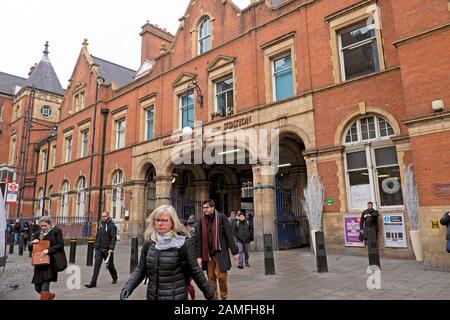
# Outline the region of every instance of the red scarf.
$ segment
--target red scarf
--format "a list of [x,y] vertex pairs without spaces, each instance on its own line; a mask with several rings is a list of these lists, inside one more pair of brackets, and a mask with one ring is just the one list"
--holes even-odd
[[[202,261],[209,261],[209,255],[208,236],[207,232],[208,226],[208,218],[204,215],[201,219],[200,223],[202,228],[202,250],[201,254],[202,258]],[[213,251],[220,251],[221,249],[220,241],[219,236],[219,211],[215,210],[212,223],[212,227],[213,245]]]

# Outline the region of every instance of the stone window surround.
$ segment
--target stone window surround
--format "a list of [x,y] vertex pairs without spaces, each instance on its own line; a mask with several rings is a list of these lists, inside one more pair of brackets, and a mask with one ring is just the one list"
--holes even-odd
[[[86,84],[81,84],[74,90],[72,96],[73,96],[72,101],[72,108],[70,109],[72,112],[73,113],[83,110],[86,108]],[[77,107],[77,96],[81,94],[85,95],[84,96],[84,107],[79,109]]]
[[211,121],[213,113],[217,112],[216,89],[216,83],[220,80],[227,79],[230,75],[233,79],[233,96],[235,112],[236,114],[236,81],[234,67],[234,63],[229,63],[222,66],[210,72],[208,76],[208,120]]
[[9,161],[7,162],[11,165],[15,165],[14,164],[16,149],[16,144],[17,138],[16,134],[15,134],[11,136],[10,143]]
[[[214,40],[214,23],[215,19],[211,13],[207,12],[203,12],[203,9],[200,15],[195,24],[195,28],[190,30],[192,42],[191,43],[191,48],[192,58],[205,54],[212,50],[215,47],[213,46]],[[205,17],[209,17],[210,21],[210,49],[204,53],[200,54],[199,41],[199,30],[200,24],[203,20]]]
[[[111,146],[111,150],[118,150],[123,148],[117,148],[117,133],[116,135],[117,129],[117,123],[122,120],[126,120],[126,115],[128,107],[124,105],[124,107],[112,112],[112,123]],[[127,129],[126,131],[127,125],[125,121],[124,143],[124,149],[126,146],[126,137]]]
[[[185,94],[187,89],[191,82],[185,82],[175,87],[174,88],[174,101],[173,112],[174,110],[173,119],[173,131],[180,131],[184,128],[181,128],[181,97]],[[196,119],[197,97],[197,92],[193,88],[194,94],[194,122]]]
[[[342,67],[339,39],[339,31],[357,23],[368,19],[375,14],[377,15],[377,22],[380,26],[380,28],[375,28],[379,61],[380,71],[382,71],[386,69],[384,58],[383,42],[381,30],[381,21],[379,13],[380,11],[379,7],[373,2],[348,13],[330,20],[329,19],[330,31],[330,41],[332,60],[334,82],[337,83],[345,82],[347,80],[343,80]],[[375,11],[371,10],[375,9]]]
[[[141,100],[140,103],[140,112],[141,116],[140,127],[140,133],[139,137],[141,142],[146,141],[147,123],[146,113],[148,109],[152,109],[154,110],[154,114],[156,114],[156,94],[152,94],[147,98]],[[153,137],[155,137],[155,116],[154,119],[154,128]]]
[[46,157],[50,156],[49,155],[49,151],[46,144],[45,147],[40,150],[39,161],[39,172],[42,173],[46,171]]
[[292,62],[293,93],[293,96],[297,95],[297,90],[298,86],[297,79],[296,60],[294,40],[295,38],[295,32],[292,32],[272,41],[268,44],[261,46],[264,56],[265,85],[265,89],[266,103],[269,104],[275,101],[274,91],[273,70],[273,60],[282,56],[290,53]]
[[[69,130],[65,132],[64,131],[63,140],[63,150],[62,148],[63,153],[62,155],[63,163],[67,163],[71,161],[72,161],[73,149],[73,128]],[[67,144],[68,138],[71,138],[72,140],[71,153],[71,158],[69,161],[67,158]]]
[[[91,139],[90,135],[91,131],[90,130],[91,122],[89,121],[79,125],[78,133],[78,137],[77,150],[78,159],[86,157],[89,155],[89,143]],[[87,131],[88,133],[88,145],[87,156],[82,156],[81,150],[82,148],[82,141],[83,133]]]

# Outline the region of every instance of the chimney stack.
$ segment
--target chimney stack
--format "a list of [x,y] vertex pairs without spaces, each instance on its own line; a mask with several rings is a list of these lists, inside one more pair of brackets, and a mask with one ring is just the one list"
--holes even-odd
[[164,29],[163,29],[156,25],[152,25],[148,20],[147,23],[142,26],[142,30],[140,34],[142,38],[141,55],[141,64],[146,60],[153,60],[160,55],[163,51],[165,52],[170,46],[174,40],[174,36]]

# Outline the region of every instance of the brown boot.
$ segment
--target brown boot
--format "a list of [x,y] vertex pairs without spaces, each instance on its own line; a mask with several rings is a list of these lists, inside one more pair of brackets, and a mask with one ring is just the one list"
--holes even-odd
[[53,300],[55,296],[55,294],[50,292],[45,291],[41,291],[41,295],[40,300]]

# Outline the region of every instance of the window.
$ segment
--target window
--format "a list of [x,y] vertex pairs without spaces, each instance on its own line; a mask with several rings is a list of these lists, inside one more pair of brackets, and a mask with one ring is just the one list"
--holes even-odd
[[86,187],[86,180],[84,177],[80,177],[78,181],[77,188],[77,197],[76,212],[76,216],[79,217],[84,217],[85,211],[85,205],[86,195],[85,191]]
[[126,121],[127,120],[124,119],[116,121],[116,149],[120,149],[125,147],[125,133]]
[[41,115],[45,118],[51,118],[52,116],[52,110],[50,106],[46,105],[45,105],[41,107],[40,111]]
[[111,209],[112,219],[116,220],[119,219],[123,219],[123,209],[122,211],[124,197],[122,183],[123,185],[124,180],[123,179],[123,174],[121,170],[117,170],[114,175],[112,186],[113,184],[112,193],[112,202]]
[[45,172],[47,169],[47,157],[48,153],[46,148],[45,150],[42,150],[41,155],[42,153],[41,160],[41,172]]
[[85,130],[81,132],[81,142],[80,157],[82,158],[88,156],[88,150],[89,134],[89,130]]
[[233,78],[230,77],[224,80],[216,82],[216,112],[223,116],[228,116],[234,114],[234,90],[233,86],[234,86]]
[[62,187],[62,197],[61,201],[60,214],[63,218],[67,218],[69,216],[68,211],[69,213],[69,183],[68,181],[64,181]]
[[85,107],[85,95],[84,91],[82,92],[80,92],[75,95],[75,111],[83,110]]
[[15,137],[11,139],[10,148],[10,159],[9,163],[12,165],[14,165],[15,159],[16,143],[16,139]]
[[181,128],[190,127],[194,127],[194,92],[192,91],[188,91],[190,92],[180,97],[180,111],[181,109],[180,115],[181,117],[180,122]]
[[[345,155],[348,192],[349,196],[349,204],[351,209],[365,209],[368,201],[374,201],[382,207],[403,206],[403,200],[400,175],[400,168],[398,162],[396,147],[392,145],[390,138],[394,135],[394,130],[387,120],[376,116],[368,116],[357,120],[347,128],[344,140],[346,151]],[[369,140],[377,143],[368,144]]]
[[274,91],[273,95],[275,101],[290,97],[294,95],[293,83],[292,60],[290,53],[286,55],[272,60],[273,80],[273,87]]
[[39,207],[38,210],[35,215],[37,217],[46,215],[43,213],[44,199],[44,189],[42,188],[40,188],[38,194]]
[[52,167],[53,169],[56,165],[56,145],[53,145],[52,148]]
[[211,49],[211,22],[209,17],[206,17],[200,22],[199,27],[199,33],[198,31],[199,37],[199,54],[203,54]]
[[146,115],[146,124],[145,139],[148,140],[152,140],[154,136],[154,109],[152,108],[150,108],[145,111]]
[[339,43],[342,79],[343,81],[367,74],[380,71],[380,67],[377,42],[374,23],[372,22],[367,24],[366,22],[349,28],[339,32]]
[[64,162],[69,162],[71,161],[72,151],[72,137],[70,136],[65,138],[66,148],[65,159],[66,161]]

